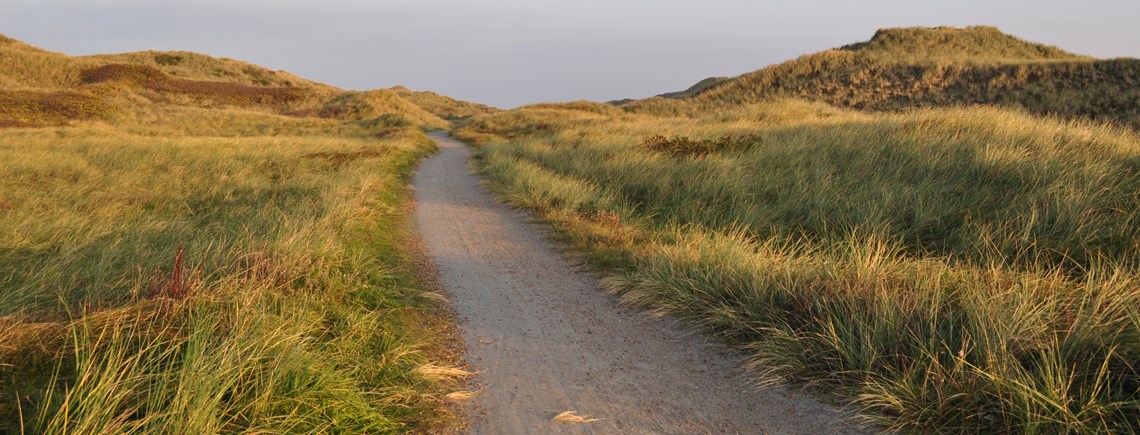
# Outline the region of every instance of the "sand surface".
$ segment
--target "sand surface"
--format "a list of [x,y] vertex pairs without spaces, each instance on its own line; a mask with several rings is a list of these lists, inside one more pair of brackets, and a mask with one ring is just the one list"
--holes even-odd
[[[600,289],[597,278],[560,252],[540,224],[531,223],[528,214],[495,203],[467,168],[468,148],[443,134],[432,134],[442,150],[422,164],[414,179],[416,202],[414,223],[458,317],[467,351],[465,359],[476,374],[477,396],[470,400],[469,430],[479,434],[574,433],[798,433],[822,434],[858,432],[840,411],[800,392],[776,387],[761,389],[747,383],[741,369],[741,357],[704,338],[681,322],[654,318],[637,309],[623,306]],[[551,420],[567,410],[598,420],[586,423],[564,423]]]

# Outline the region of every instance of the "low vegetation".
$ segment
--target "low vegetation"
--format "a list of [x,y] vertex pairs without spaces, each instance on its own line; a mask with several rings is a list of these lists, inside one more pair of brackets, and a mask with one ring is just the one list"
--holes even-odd
[[713,112],[737,105],[782,98],[793,98],[870,111],[898,111],[921,107],[939,107],[978,104],[989,104],[1015,108],[1038,114],[1087,119],[1136,126],[1140,123],[1140,59],[1101,60],[1069,53],[1053,47],[1027,42],[1005,34],[992,27],[973,27],[965,29],[941,28],[881,29],[870,41],[805,56],[731,79],[702,82],[689,91],[623,104],[628,110],[671,115]]
[[461,101],[429,92],[415,92],[403,87],[363,92],[350,92],[300,78],[282,71],[272,71],[248,63],[187,52],[149,52],[73,57],[40,49],[8,38],[0,46],[0,115],[4,115],[0,127],[57,126],[76,120],[100,119],[116,124],[139,119],[171,106],[223,109],[236,106],[249,110],[300,117],[322,117],[394,127],[416,126],[429,129],[447,129],[453,121],[498,110],[487,106]]
[[456,423],[446,398],[465,374],[453,367],[446,311],[421,277],[406,225],[409,200],[407,178],[416,163],[435,149],[422,130],[448,127],[447,122],[386,90],[389,105],[371,108],[365,116],[315,116],[349,93],[299,80],[281,83],[288,75],[245,66],[241,77],[230,81],[186,73],[201,70],[227,71],[242,64],[186,53],[71,58],[4,39],[0,62],[22,67],[6,69],[0,99],[0,294],[0,392],[0,433],[144,433],[167,432],[381,433],[443,429]]
[[750,355],[758,379],[801,382],[832,391],[860,408],[867,419],[888,429],[922,432],[1075,432],[1128,433],[1140,430],[1140,253],[1140,138],[1130,129],[1043,117],[988,106],[872,114],[799,100],[774,100],[683,116],[622,112],[583,104],[535,106],[473,118],[456,134],[480,146],[477,162],[495,190],[513,204],[537,211],[607,275],[606,286],[628,302],[692,321]]
[[114,107],[103,100],[88,94],[70,91],[0,91],[0,128],[6,124],[11,127],[42,125],[62,125],[74,120],[83,120],[107,117],[116,111]]
[[290,87],[265,87],[246,85],[237,83],[175,79],[170,77],[156,68],[142,65],[109,64],[81,71],[80,75],[82,84],[115,83],[138,87],[155,92],[185,95],[193,98],[207,100],[220,104],[277,106],[303,99],[305,89]]
[[415,91],[405,87],[399,86],[389,89],[401,98],[441,118],[450,121],[466,119],[478,115],[493,113],[498,110],[486,105],[453,99],[453,98],[427,91]]
[[434,129],[443,129],[449,127],[449,122],[402,98],[394,91],[384,89],[362,92],[351,92],[343,94],[331,100],[322,107],[318,113],[321,117],[359,121],[372,121],[387,127],[398,127],[410,125],[416,125]]

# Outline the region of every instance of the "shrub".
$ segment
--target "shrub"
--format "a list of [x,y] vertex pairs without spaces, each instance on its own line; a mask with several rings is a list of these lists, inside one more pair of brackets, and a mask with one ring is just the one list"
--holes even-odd
[[168,66],[172,66],[180,64],[184,59],[180,56],[176,55],[164,54],[158,54],[154,56],[155,62],[160,65]]

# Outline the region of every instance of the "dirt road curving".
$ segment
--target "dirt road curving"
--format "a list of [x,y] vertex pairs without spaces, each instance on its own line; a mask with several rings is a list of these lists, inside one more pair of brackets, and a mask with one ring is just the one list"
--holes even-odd
[[[501,434],[550,433],[815,433],[856,432],[837,410],[813,400],[810,396],[777,388],[759,390],[746,384],[740,370],[741,360],[677,322],[652,318],[638,310],[622,306],[600,289],[596,278],[566,258],[545,236],[541,226],[528,222],[528,215],[494,203],[465,165],[470,151],[463,145],[441,133],[431,135],[442,147],[439,154],[423,163],[414,179],[416,197],[415,224],[457,313],[467,349],[467,361],[478,374],[479,395],[472,399],[471,428],[474,433]],[[554,422],[554,416],[569,410],[598,421],[579,423]]]

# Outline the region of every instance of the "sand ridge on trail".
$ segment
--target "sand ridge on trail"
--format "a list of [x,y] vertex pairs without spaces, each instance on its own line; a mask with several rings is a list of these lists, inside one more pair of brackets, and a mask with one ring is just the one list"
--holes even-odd
[[[705,339],[679,322],[656,318],[622,305],[601,290],[597,279],[563,256],[538,224],[528,223],[528,214],[494,203],[467,168],[468,148],[444,134],[431,134],[441,148],[439,154],[422,163],[414,179],[416,206],[413,221],[458,317],[467,351],[466,360],[477,377],[478,395],[471,399],[470,428],[473,433],[502,434],[547,433],[824,433],[858,432],[845,415],[805,394],[774,387],[758,390],[747,383],[741,372],[742,358]],[[593,421],[565,423],[567,410]]]

